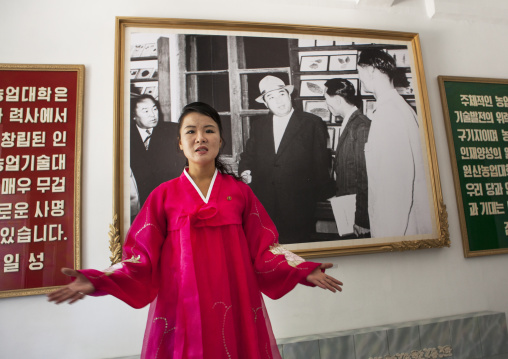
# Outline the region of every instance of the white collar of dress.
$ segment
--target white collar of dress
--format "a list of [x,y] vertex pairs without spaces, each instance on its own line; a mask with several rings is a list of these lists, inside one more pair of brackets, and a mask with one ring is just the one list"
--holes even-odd
[[205,203],[208,203],[212,190],[218,171],[216,168],[215,171],[207,193],[206,197],[204,196],[200,190],[191,177],[188,173],[188,168],[187,166],[184,170],[185,175],[196,190],[202,199]]

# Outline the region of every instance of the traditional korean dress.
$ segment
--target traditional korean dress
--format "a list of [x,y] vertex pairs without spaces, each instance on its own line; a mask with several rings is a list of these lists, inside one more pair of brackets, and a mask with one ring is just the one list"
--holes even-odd
[[278,245],[278,232],[261,204],[247,185],[227,175],[216,172],[206,198],[201,193],[185,170],[180,177],[162,184],[151,193],[129,230],[124,246],[123,261],[102,272],[95,270],[80,270],[96,287],[95,295],[111,294],[138,309],[151,302],[141,358],[160,359],[200,358],[215,359],[226,358],[239,359],[280,358],[261,292],[273,299],[281,298],[298,284],[312,285],[305,279],[319,264],[306,261]]

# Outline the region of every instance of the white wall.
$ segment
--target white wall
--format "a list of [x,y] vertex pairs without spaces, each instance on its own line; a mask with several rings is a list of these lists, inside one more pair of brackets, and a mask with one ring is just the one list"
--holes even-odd
[[[437,80],[438,75],[508,78],[508,52],[507,21],[490,21],[487,17],[427,16],[424,0],[398,0],[390,7],[378,8],[366,7],[342,9],[334,1],[278,0],[178,0],[89,0],[85,2],[62,0],[3,0],[0,4],[0,63],[81,64],[86,65],[82,186],[83,267],[104,268],[109,264],[108,226],[111,221],[112,175],[114,34],[115,16],[168,17],[288,23],[293,24],[350,27],[415,32],[420,34],[444,199],[448,209],[452,248],[331,258],[339,267],[331,272],[345,282],[344,292],[336,296],[321,290],[299,287],[281,300],[267,302],[276,337],[284,337],[348,329],[483,310],[508,311],[508,257],[504,255],[467,259],[463,257],[458,215]],[[139,354],[147,309],[135,310],[113,298],[89,298],[73,306],[48,304],[44,296],[0,299],[0,358],[104,358]],[[468,0],[461,3],[476,4],[476,0]]]

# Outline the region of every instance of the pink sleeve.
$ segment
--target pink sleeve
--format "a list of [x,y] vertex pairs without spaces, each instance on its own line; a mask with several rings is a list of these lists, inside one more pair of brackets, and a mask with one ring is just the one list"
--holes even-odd
[[308,262],[281,246],[278,242],[278,234],[275,226],[264,208],[248,186],[242,186],[246,201],[246,206],[243,217],[243,227],[248,243],[258,283],[261,290],[264,294],[273,299],[277,299],[283,296],[292,290],[298,283],[310,286],[315,286],[307,281],[306,278],[314,269],[320,266],[320,263]]
[[166,221],[163,203],[164,192],[156,189],[148,198],[129,230],[123,248],[123,260],[103,271],[90,269],[79,271],[89,279],[97,290],[91,295],[96,296],[111,294],[134,308],[141,308],[152,302],[158,291],[158,267],[161,248],[166,235]]

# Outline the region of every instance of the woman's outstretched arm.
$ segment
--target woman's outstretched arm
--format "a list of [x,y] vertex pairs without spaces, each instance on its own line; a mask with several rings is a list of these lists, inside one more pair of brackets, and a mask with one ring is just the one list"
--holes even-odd
[[68,276],[74,277],[75,279],[73,282],[55,291],[48,294],[48,301],[58,304],[68,301],[69,304],[72,304],[79,300],[84,298],[88,294],[94,293],[95,289],[92,283],[82,274],[76,271],[69,268],[62,268],[62,273]]

